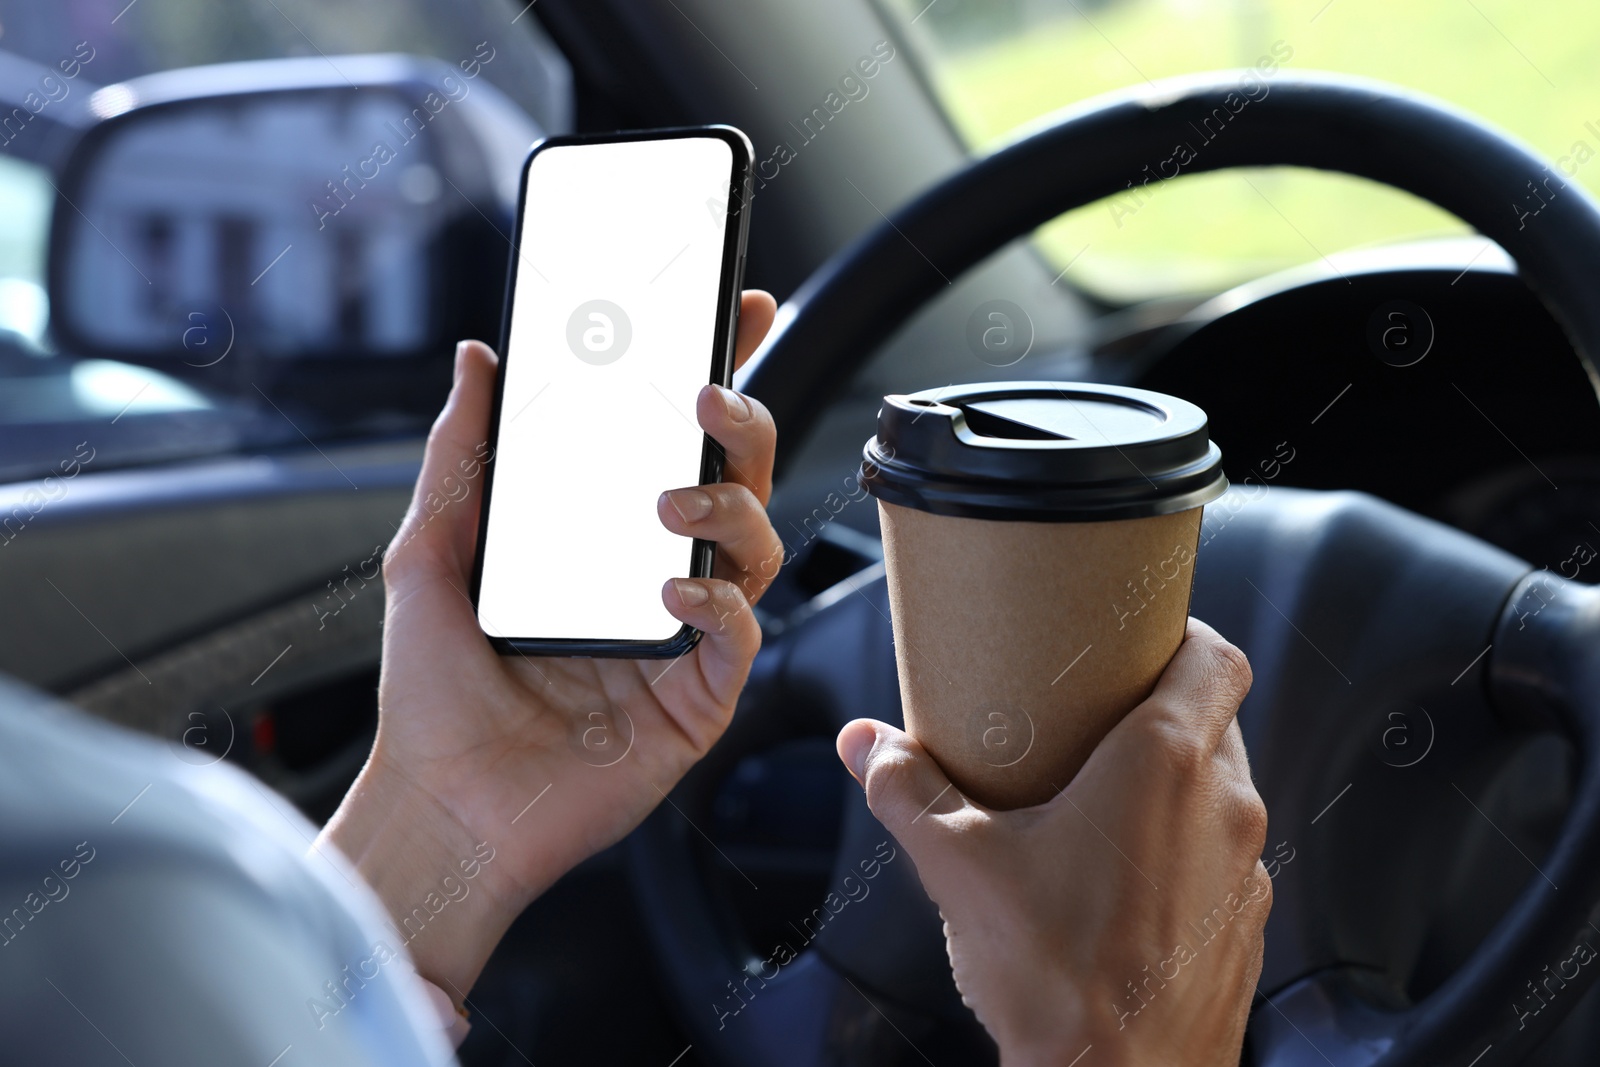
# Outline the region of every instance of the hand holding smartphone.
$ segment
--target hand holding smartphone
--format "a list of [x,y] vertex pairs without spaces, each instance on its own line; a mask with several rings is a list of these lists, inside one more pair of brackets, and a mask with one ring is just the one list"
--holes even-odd
[[667,577],[710,577],[714,545],[672,534],[656,518],[656,502],[662,489],[721,480],[723,452],[696,424],[695,399],[706,382],[729,385],[749,217],[750,144],[731,127],[712,126],[588,137],[553,138],[536,145],[525,164],[514,235],[479,532],[471,593],[479,624],[499,652],[642,658],[680,655],[701,636],[668,613],[658,593]]

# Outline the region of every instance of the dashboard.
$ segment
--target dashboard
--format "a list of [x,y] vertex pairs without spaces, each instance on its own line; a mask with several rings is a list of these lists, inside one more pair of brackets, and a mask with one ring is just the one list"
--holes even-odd
[[1474,534],[1537,565],[1582,581],[1600,581],[1594,547],[1600,545],[1600,400],[1596,382],[1553,317],[1493,245],[1477,241],[1479,262],[1471,264],[1471,242],[1452,242],[1452,252],[1386,266],[1380,256],[1347,266],[1334,263],[1234,290],[1157,329],[1123,357],[1123,370],[1142,386],[1183,396],[1206,409],[1231,482],[1240,485],[1362,490]]

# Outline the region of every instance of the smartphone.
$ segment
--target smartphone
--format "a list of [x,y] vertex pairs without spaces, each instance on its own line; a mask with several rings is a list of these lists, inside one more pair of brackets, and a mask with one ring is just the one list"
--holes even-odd
[[723,452],[697,425],[696,398],[705,383],[730,384],[749,218],[753,150],[744,133],[724,125],[547,139],[535,145],[524,166],[513,236],[471,594],[479,625],[500,653],[632,658],[677,656],[693,648],[701,633],[670,616],[660,590],[669,577],[710,577],[715,545],[670,534],[660,523],[655,506],[662,490],[721,480]]

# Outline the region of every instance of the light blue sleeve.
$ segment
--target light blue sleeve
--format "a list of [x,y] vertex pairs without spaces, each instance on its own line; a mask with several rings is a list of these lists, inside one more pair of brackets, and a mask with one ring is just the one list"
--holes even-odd
[[451,1064],[455,1059],[411,967],[404,942],[358,874],[338,856],[307,855],[316,831],[288,802],[227,763],[195,766],[189,753],[109,726],[8,681],[0,681],[0,1045],[8,1062],[90,1065],[237,1063],[266,1067]]

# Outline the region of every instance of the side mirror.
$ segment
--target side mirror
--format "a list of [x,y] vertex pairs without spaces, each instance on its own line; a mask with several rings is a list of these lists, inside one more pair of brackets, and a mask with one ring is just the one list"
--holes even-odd
[[479,62],[450,64],[406,56],[348,56],[235,64],[170,72],[100,89],[89,103],[100,119],[76,144],[61,175],[51,236],[48,284],[54,336],[64,353],[136,362],[230,391],[258,388],[269,397],[315,408],[350,402],[349,389],[361,389],[366,409],[436,405],[456,338],[497,336],[517,167],[540,129],[483,78]]

